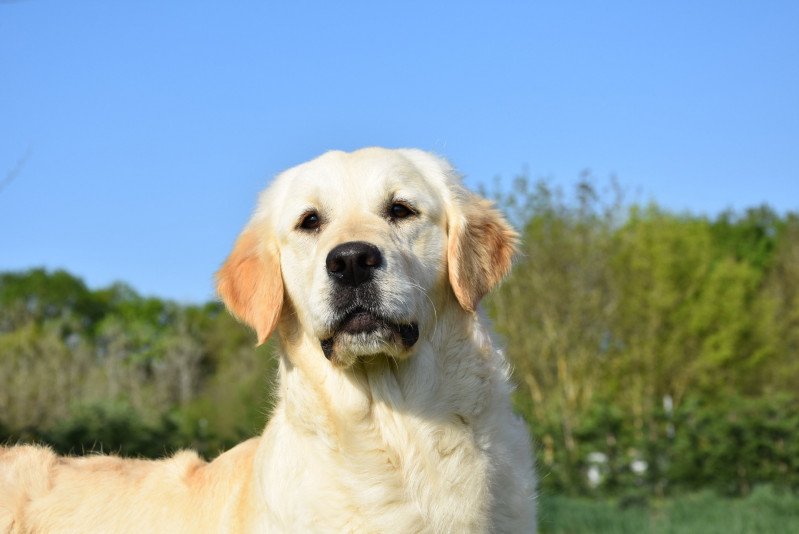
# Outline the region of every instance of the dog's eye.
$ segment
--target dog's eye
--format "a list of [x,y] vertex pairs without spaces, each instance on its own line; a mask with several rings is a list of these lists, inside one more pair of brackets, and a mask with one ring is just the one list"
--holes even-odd
[[300,223],[299,228],[306,230],[313,230],[317,229],[320,225],[320,218],[318,214],[314,211],[309,213],[305,215]]
[[389,217],[393,219],[403,219],[411,216],[416,213],[409,207],[403,203],[395,202],[390,206],[389,211]]

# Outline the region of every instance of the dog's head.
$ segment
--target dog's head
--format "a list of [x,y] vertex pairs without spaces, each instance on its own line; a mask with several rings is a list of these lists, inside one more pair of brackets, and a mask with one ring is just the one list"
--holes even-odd
[[219,294],[233,314],[255,329],[262,344],[279,324],[313,337],[329,360],[342,368],[351,365],[360,357],[383,354],[401,359],[411,354],[420,336],[431,332],[438,306],[456,305],[464,314],[474,312],[480,300],[509,270],[517,235],[489,202],[463,189],[458,176],[446,162],[423,151],[370,148],[350,153],[332,152],[280,174],[261,197],[254,215],[236,242],[235,248],[217,275]]

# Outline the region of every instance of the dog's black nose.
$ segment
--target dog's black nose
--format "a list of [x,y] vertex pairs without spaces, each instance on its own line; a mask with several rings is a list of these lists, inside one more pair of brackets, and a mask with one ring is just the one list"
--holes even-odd
[[372,278],[375,269],[382,265],[382,256],[379,249],[370,243],[359,241],[353,241],[336,246],[328,254],[326,260],[326,268],[330,276],[343,285],[356,286],[368,281]]

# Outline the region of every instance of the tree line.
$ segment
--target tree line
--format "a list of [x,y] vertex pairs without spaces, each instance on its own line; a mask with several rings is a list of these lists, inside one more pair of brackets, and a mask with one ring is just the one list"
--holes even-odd
[[276,363],[269,345],[256,349],[251,333],[234,321],[219,302],[200,305],[182,305],[162,299],[141,296],[123,283],[92,291],[80,279],[64,271],[35,269],[24,272],[7,272],[0,275],[0,441],[39,441],[49,443],[62,453],[77,454],[99,450],[154,457],[185,447],[193,447],[210,457],[263,429],[272,399],[271,380]]
[[[513,273],[484,304],[512,363],[517,388],[513,402],[533,432],[542,492],[575,494],[662,495],[709,485],[728,495],[745,495],[762,482],[799,491],[799,218],[795,213],[777,214],[766,206],[710,217],[671,212],[655,205],[625,204],[617,189],[602,193],[588,181],[580,181],[571,193],[520,177],[511,189],[493,194],[522,233],[520,251]],[[68,272],[37,270],[0,273],[0,442],[48,442],[61,453],[80,454],[97,451],[156,457],[185,446],[210,456],[260,432],[269,416],[277,362],[270,344],[255,350],[253,335],[234,321],[218,302],[192,306],[140,295],[124,284],[93,290]]]

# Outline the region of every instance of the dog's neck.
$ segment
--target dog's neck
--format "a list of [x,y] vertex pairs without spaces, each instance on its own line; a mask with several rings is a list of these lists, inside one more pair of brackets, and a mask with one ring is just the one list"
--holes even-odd
[[432,423],[450,424],[454,421],[471,422],[481,411],[496,383],[502,362],[495,353],[485,327],[476,314],[468,313],[457,307],[443,307],[449,310],[438,317],[435,330],[423,333],[409,357],[397,360],[380,355],[361,361],[346,369],[338,368],[325,358],[317,338],[299,336],[292,340],[293,346],[285,348],[280,365],[280,396],[277,406],[295,428],[324,436],[339,443],[361,427],[368,428],[381,413],[400,413],[411,417],[424,415]]

